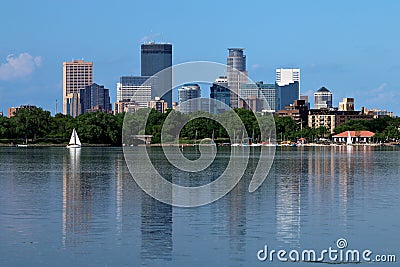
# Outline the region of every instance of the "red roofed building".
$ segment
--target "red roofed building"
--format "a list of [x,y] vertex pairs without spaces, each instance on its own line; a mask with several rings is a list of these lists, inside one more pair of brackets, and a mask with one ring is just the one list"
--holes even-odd
[[349,133],[352,140],[352,143],[365,143],[369,142],[374,135],[376,134],[372,133],[374,132],[361,130],[362,131],[345,131],[339,134],[333,136],[334,143],[335,142],[347,142],[347,138],[349,137]]

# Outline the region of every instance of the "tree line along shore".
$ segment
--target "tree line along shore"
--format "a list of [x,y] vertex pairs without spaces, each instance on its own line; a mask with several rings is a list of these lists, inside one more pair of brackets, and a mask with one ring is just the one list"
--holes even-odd
[[[51,116],[50,112],[34,106],[34,108],[18,109],[11,118],[0,116],[0,144],[5,145],[11,145],[26,142],[38,145],[63,145],[67,143],[74,128],[76,129],[83,144],[92,145],[99,145],[122,146],[122,131],[125,113],[114,114],[99,112],[85,113],[74,118],[68,115],[58,114]],[[367,130],[375,133],[374,142],[398,142],[400,138],[400,118],[383,117],[371,120],[351,120],[335,128],[335,133],[340,133],[344,131],[354,131]],[[179,114],[187,117],[190,121],[184,126],[179,135],[181,143],[192,143],[196,140],[213,137],[216,143],[225,143],[230,141],[227,131],[217,122],[209,118],[199,118],[190,120],[191,116],[197,116],[193,114]],[[322,139],[329,139],[333,135],[324,127],[315,128],[301,127],[290,117],[274,117],[276,132],[276,142],[287,141],[295,141],[302,137],[310,142]],[[151,144],[161,143],[161,132],[162,126],[169,113],[176,111],[169,110],[165,113],[161,113],[155,110],[151,110],[146,123],[145,134],[152,135]],[[266,140],[260,140],[260,128],[254,113],[244,109],[234,109],[245,126],[248,134],[253,137],[254,142],[261,142]]]

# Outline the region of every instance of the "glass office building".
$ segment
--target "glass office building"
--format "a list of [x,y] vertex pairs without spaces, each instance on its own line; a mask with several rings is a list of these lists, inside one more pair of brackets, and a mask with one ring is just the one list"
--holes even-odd
[[195,111],[202,110],[201,103],[203,103],[199,100],[200,101],[193,101],[185,103],[187,101],[192,100],[190,99],[200,98],[201,96],[201,90],[199,85],[197,84],[185,84],[180,88],[178,90],[178,108],[180,112],[185,113],[190,113]]
[[274,112],[278,111],[280,99],[279,88],[276,87],[275,84],[265,84],[261,81],[259,82],[247,84],[243,84],[240,89],[239,93],[242,100],[247,101],[251,99],[259,99],[260,104],[256,109],[257,112],[265,111],[270,112]]
[[219,101],[223,103],[214,103],[214,104],[210,106],[210,111],[215,114],[223,113],[225,111],[230,108],[230,91],[228,88],[227,77],[222,76],[217,79],[216,80],[212,85],[210,88],[210,99],[214,99]]
[[167,102],[168,108],[172,107],[172,69],[170,68],[172,65],[172,45],[164,43],[158,43],[150,42],[152,43],[141,44],[141,76],[152,76],[165,69],[167,69],[160,75],[158,75],[159,83],[159,87],[153,87],[151,93],[151,98],[159,97]]
[[89,112],[94,111],[100,111],[111,112],[111,106],[110,102],[109,89],[104,88],[104,86],[94,83],[91,85],[87,86],[86,85],[84,89],[80,89],[80,97],[81,113]]

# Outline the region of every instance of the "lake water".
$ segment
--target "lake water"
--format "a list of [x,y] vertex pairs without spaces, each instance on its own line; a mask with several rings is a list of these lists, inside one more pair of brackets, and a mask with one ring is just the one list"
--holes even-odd
[[[337,248],[336,242],[340,237],[347,240],[348,248],[362,250],[368,249],[377,254],[397,256],[397,262],[400,258],[400,150],[396,148],[366,147],[319,147],[277,148],[274,163],[267,178],[260,188],[253,193],[248,193],[248,185],[257,162],[258,148],[252,148],[250,161],[245,176],[231,192],[216,202],[198,208],[177,208],[161,203],[145,194],[133,180],[126,166],[121,148],[93,148],[85,147],[75,152],[71,152],[64,148],[26,148],[0,147],[0,266],[223,266],[310,266],[310,263],[299,262],[261,261],[257,260],[257,252],[267,245],[269,249],[299,250],[310,249],[320,251],[329,247]],[[226,158],[230,148],[219,148],[215,163],[211,167],[217,173],[226,166]],[[366,266],[396,266],[398,263],[370,263]],[[182,183],[194,177],[177,174]],[[167,169],[173,167],[158,161],[158,168]],[[154,158],[160,152],[159,148],[150,148]],[[189,149],[186,153],[191,154],[196,153]]]

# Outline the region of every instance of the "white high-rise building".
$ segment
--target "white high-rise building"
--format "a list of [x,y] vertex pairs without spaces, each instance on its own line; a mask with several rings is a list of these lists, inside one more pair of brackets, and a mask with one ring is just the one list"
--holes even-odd
[[117,83],[117,102],[124,102],[128,101],[136,103],[140,108],[147,108],[148,103],[151,99],[152,87],[154,87],[158,81],[154,76],[150,81],[146,81],[151,77],[143,76],[122,76],[119,83]]
[[294,100],[300,99],[300,69],[286,69],[280,68],[276,70],[276,85],[279,90],[280,98],[280,109],[284,109],[287,105],[288,106],[294,102]]
[[297,81],[300,85],[300,69],[288,69],[278,68],[280,69],[276,69],[276,83],[280,86],[285,86],[291,83],[293,83]]

